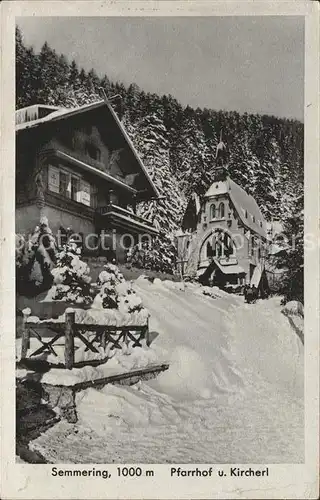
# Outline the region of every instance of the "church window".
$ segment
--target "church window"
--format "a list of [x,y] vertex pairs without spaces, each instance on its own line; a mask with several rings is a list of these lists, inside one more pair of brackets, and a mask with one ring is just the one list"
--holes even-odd
[[220,214],[220,218],[224,218],[225,216],[225,210],[224,203],[220,203],[219,210]]
[[215,204],[212,204],[210,207],[210,217],[211,219],[215,219],[216,217],[216,208]]

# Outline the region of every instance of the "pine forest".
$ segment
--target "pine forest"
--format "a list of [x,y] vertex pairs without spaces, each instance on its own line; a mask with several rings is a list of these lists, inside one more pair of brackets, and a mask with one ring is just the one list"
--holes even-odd
[[228,152],[229,176],[255,198],[267,220],[280,220],[288,237],[295,237],[296,245],[288,254],[289,261],[294,263],[293,275],[289,278],[302,283],[303,253],[303,147],[304,136],[303,124],[296,120],[257,114],[243,114],[233,111],[193,108],[189,106],[183,107],[174,96],[149,93],[138,87],[134,82],[127,87],[120,82],[110,81],[107,74],[100,78],[92,68],[90,72],[78,67],[75,61],[69,61],[65,55],[59,54],[45,42],[39,53],[25,45],[21,31],[16,28],[16,107],[20,108],[34,104],[45,104],[66,107],[75,107],[99,100],[105,95],[109,98],[120,94],[121,99],[110,100],[123,123],[161,195],[160,201],[139,206],[140,214],[149,219],[168,235],[178,229],[187,199],[194,192],[202,196],[211,184],[215,165],[215,150],[222,133]]

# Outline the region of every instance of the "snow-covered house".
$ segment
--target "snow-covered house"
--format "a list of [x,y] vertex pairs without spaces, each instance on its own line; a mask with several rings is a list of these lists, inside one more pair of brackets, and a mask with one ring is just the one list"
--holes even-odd
[[154,235],[158,233],[150,222],[136,215],[135,205],[140,202],[158,198],[159,194],[119,119],[110,104],[103,100],[74,109],[65,109],[44,105],[35,105],[16,111],[16,232],[24,234],[30,233],[39,222],[41,217],[47,217],[54,235],[60,227],[69,228],[82,235],[87,250],[101,249],[102,233],[105,240],[104,247],[114,246],[120,263],[125,253],[124,247],[129,247],[141,234]]
[[190,275],[198,275],[199,279],[205,283],[211,283],[220,286],[237,286],[249,283],[259,286],[266,278],[264,271],[264,265],[267,249],[268,236],[266,222],[254,198],[250,195],[229,177],[223,149],[220,142],[217,152],[215,175],[213,182],[202,198],[193,194],[187,206],[182,222],[182,228],[177,238],[179,259],[183,274]]

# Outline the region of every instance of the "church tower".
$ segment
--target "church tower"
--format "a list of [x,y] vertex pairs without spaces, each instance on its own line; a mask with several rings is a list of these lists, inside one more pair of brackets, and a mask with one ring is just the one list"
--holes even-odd
[[220,141],[218,145],[217,144],[215,160],[216,165],[214,177],[214,181],[225,181],[228,175],[228,155],[227,148],[225,144],[222,139],[222,130],[220,133]]

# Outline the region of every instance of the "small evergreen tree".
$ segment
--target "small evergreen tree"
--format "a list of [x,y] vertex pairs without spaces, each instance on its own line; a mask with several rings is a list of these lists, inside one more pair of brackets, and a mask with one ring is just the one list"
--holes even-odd
[[114,309],[123,314],[130,314],[141,311],[144,309],[141,298],[136,293],[133,289],[130,283],[126,282],[122,274],[116,265],[109,263],[104,266],[103,270],[99,275],[97,282],[98,288],[101,288],[95,297],[92,306],[93,309]]
[[89,305],[92,303],[92,291],[90,287],[91,278],[89,274],[90,272],[89,266],[80,258],[81,251],[78,247],[75,241],[70,238],[57,255],[56,267],[52,271],[54,282],[52,297],[53,300],[63,300],[70,303]]
[[21,235],[16,235],[16,280],[17,292],[21,294],[31,295],[35,295],[44,290],[49,289],[53,281],[52,270],[55,264],[57,248],[56,242],[48,223],[47,218],[43,217],[28,240]]

